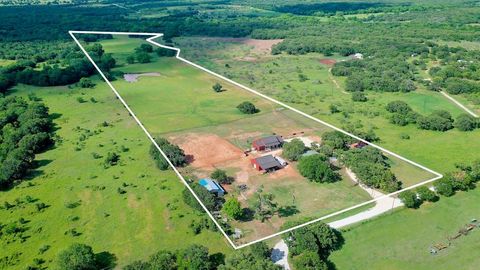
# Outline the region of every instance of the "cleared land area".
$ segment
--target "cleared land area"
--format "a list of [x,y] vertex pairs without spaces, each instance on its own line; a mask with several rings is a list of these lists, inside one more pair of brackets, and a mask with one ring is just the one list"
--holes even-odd
[[[0,203],[8,202],[16,206],[8,210],[0,209],[0,219],[5,225],[25,217],[27,230],[23,234],[29,237],[23,242],[18,240],[7,245],[5,241],[0,241],[1,257],[7,256],[9,260],[18,261],[17,265],[7,269],[25,269],[38,255],[41,248],[48,247],[41,257],[46,260],[45,266],[53,267],[57,254],[73,243],[89,243],[97,252],[108,251],[117,255],[116,264],[120,267],[140,258],[146,258],[154,252],[161,249],[175,250],[195,243],[207,246],[213,252],[230,253],[227,242],[219,233],[206,230],[197,235],[191,230],[190,223],[209,217],[193,210],[183,202],[181,195],[184,187],[172,171],[161,171],[156,168],[148,154],[150,143],[141,130],[102,80],[97,78],[93,81],[98,85],[91,89],[83,89],[75,86],[63,87],[36,87],[20,85],[10,91],[12,95],[25,96],[33,93],[45,103],[56,118],[58,140],[54,148],[36,157],[38,168],[22,184],[7,192],[0,193]],[[104,161],[110,151],[120,155],[119,165],[105,168]],[[35,203],[45,203],[48,207],[40,211],[36,210]],[[26,203],[27,195],[34,199],[33,203]]]
[[[180,171],[186,178],[194,180],[208,177],[215,168],[220,168],[225,170],[236,179],[234,185],[226,185],[225,189],[238,198],[245,208],[254,205],[253,195],[260,190],[273,195],[277,204],[286,211],[263,222],[253,219],[230,223],[236,228],[240,228],[245,236],[236,243],[245,243],[278,232],[285,222],[312,219],[352,206],[370,199],[369,195],[357,186],[341,171],[342,180],[334,183],[324,184],[312,183],[299,174],[295,162],[276,172],[265,174],[253,169],[250,160],[266,154],[253,152],[247,156],[243,153],[250,148],[253,140],[265,135],[278,134],[287,139],[300,136],[319,142],[321,134],[330,129],[304,117],[227,83],[223,82],[204,72],[187,65],[174,58],[153,56],[151,63],[142,63],[126,64],[123,60],[145,41],[138,39],[130,39],[126,37],[118,37],[114,39],[101,41],[106,53],[112,53],[115,59],[119,59],[120,67],[113,70],[131,74],[156,74],[156,76],[142,76],[135,82],[118,79],[111,82],[153,136],[166,138],[180,146],[192,162]],[[391,168],[403,183],[405,187],[432,178],[431,174],[390,156]],[[252,101],[261,111],[252,115],[244,115],[235,107],[243,101]],[[221,83],[226,91],[218,93],[212,90],[214,83]],[[238,192],[236,186],[245,184],[248,189]],[[281,156],[281,151],[268,153]]]

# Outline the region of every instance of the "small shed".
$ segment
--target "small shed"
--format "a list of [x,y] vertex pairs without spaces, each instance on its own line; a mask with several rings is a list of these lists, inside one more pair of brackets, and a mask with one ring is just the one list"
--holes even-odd
[[282,137],[277,135],[271,135],[273,136],[264,137],[253,141],[252,146],[255,150],[260,151],[271,149],[274,149],[282,147],[284,142]]
[[204,178],[200,180],[199,179],[199,184],[209,191],[209,192],[214,193],[219,196],[223,196],[225,194],[225,190],[221,187],[221,185],[214,180],[208,178]]
[[278,160],[274,157],[271,155],[266,155],[268,156],[264,156],[256,158],[251,160],[251,162],[254,168],[260,171],[263,170],[267,171],[272,171],[283,168],[282,167],[282,166]]

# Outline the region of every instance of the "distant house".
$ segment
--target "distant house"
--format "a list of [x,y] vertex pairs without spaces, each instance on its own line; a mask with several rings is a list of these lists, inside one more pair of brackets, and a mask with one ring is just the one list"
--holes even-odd
[[350,149],[359,149],[364,147],[367,146],[367,143],[360,141],[355,143],[354,143],[349,146]]
[[281,136],[275,135],[274,135],[262,138],[253,141],[252,145],[255,150],[260,151],[271,149],[274,149],[282,147],[284,142]]
[[217,194],[218,196],[222,196],[225,194],[225,190],[215,181],[211,179],[206,178],[202,178],[204,179],[199,180],[199,184],[209,191],[209,192]]
[[359,59],[360,60],[364,58],[363,54],[359,53],[356,53],[350,56],[354,59]]
[[251,162],[254,168],[260,171],[262,170],[269,171],[273,171],[279,169],[283,168],[282,167],[281,163],[274,157],[271,155],[266,155],[268,156],[264,156],[256,158],[251,160]]

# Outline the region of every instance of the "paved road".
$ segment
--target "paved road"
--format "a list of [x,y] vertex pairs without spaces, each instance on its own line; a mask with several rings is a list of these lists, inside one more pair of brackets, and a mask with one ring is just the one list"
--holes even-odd
[[271,258],[274,263],[281,266],[286,270],[290,270],[290,267],[288,263],[288,247],[282,238],[282,240],[278,242],[277,242],[272,251]]

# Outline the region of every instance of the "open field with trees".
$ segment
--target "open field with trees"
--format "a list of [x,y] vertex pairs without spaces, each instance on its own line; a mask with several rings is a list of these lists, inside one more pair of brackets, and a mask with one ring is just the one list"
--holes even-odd
[[[286,138],[294,138],[296,133],[308,138],[318,138],[318,143],[327,141],[320,138],[328,128],[230,84],[219,81],[204,72],[184,64],[172,57],[159,57],[154,53],[154,49],[139,38],[115,37],[106,41],[102,48],[115,59],[125,59],[142,51],[148,55],[149,59],[148,63],[120,62],[117,68],[112,69],[112,74],[118,74],[116,79],[112,83],[149,131],[155,136],[165,138],[184,151],[183,155],[192,161],[180,165],[182,174],[193,183],[211,174],[212,167],[224,169],[232,177],[233,183],[227,183],[226,187],[228,192],[239,199],[245,209],[257,209],[256,214],[263,206],[257,206],[259,200],[269,200],[272,208],[266,219],[262,217],[260,222],[254,219],[244,218],[230,224],[225,224],[227,232],[239,227],[245,235],[239,243],[245,243],[273,233],[279,230],[285,222],[303,220],[328,214],[370,199],[345,173],[338,174],[327,170],[331,165],[326,161],[331,154],[311,161],[323,163],[302,166],[303,158],[299,163],[299,168],[294,161],[288,167],[277,172],[261,175],[251,168],[249,159],[258,157],[260,153],[252,153],[251,157],[242,157],[241,152],[251,148],[252,141],[262,136],[278,134]],[[378,176],[389,170],[396,171],[388,174],[390,179],[380,177],[385,183],[368,183],[368,175],[359,175],[359,179],[376,188],[389,192],[432,178],[433,175],[396,158],[372,156],[372,161],[379,158],[385,158],[385,166],[377,172]],[[355,140],[349,138],[331,150],[346,151]],[[223,203],[213,198],[207,198],[211,203],[209,208],[214,212],[218,211]],[[353,150],[350,163],[344,162],[353,168],[357,154]],[[323,168],[322,171],[306,172],[308,167]],[[133,82],[127,79],[132,74],[136,74],[139,78]],[[360,132],[359,136],[375,136],[373,130],[364,134]],[[265,198],[252,196],[256,192],[264,193]],[[248,190],[237,190],[241,186]],[[308,149],[302,148],[301,155]],[[316,177],[320,174],[324,174],[321,179]],[[225,152],[224,156],[219,156],[220,152]],[[306,180],[298,172],[310,179]],[[367,151],[365,156],[372,155]],[[360,155],[358,159],[366,159]],[[374,152],[381,156],[381,152]],[[137,46],[128,45],[128,42]],[[323,151],[320,147],[317,151]]]
[[[471,166],[478,156],[480,130],[478,121],[442,95],[441,90],[480,115],[479,17],[480,7],[470,0],[316,1],[191,0],[187,1],[34,0],[0,0],[0,161],[2,178],[10,183],[0,191],[0,269],[36,269],[109,268],[142,269],[167,267],[171,269],[279,269],[271,263],[272,250],[262,243],[234,253],[191,196],[152,148],[150,143],[114,97],[68,34],[68,30],[160,32],[165,34],[164,43],[182,48],[182,56],[344,129],[355,133],[434,170],[444,173],[446,177],[436,184],[437,192],[419,188],[399,196],[408,207],[351,227],[340,233],[319,223],[301,230],[285,239],[290,250],[289,264],[294,269],[449,269],[453,268],[476,269],[479,264],[478,228],[468,227],[478,215],[478,192]],[[225,136],[242,122],[251,128],[265,128],[253,119],[276,119],[274,114],[283,115],[279,125],[292,123],[305,124],[277,108],[248,99],[233,103],[220,99],[212,105],[203,96],[192,96],[200,101],[190,112],[187,106],[169,107],[174,118],[182,113],[201,114],[191,122],[168,122],[200,133],[227,119],[215,133]],[[118,67],[137,70],[144,66],[154,66],[159,57],[172,56],[171,52],[142,46],[105,35],[101,40],[103,47],[93,46],[88,49],[110,79],[125,85]],[[365,166],[374,169],[350,168],[367,180],[372,176],[382,175],[380,188],[390,188],[398,182],[387,172],[392,172],[406,186],[417,172],[391,158],[386,162],[373,152],[366,153],[362,150],[352,154],[351,160],[367,155]],[[266,219],[291,201],[277,203],[275,199],[291,196],[289,188],[259,192],[248,206],[257,210],[256,220]],[[322,183],[331,172],[345,176],[344,171],[325,166],[326,159],[316,157],[302,161],[306,187]],[[182,133],[181,129],[171,132],[160,124],[155,134],[178,165],[187,170],[188,153],[163,137]],[[154,89],[153,81],[165,79],[160,73],[130,76],[131,83]],[[244,201],[228,196],[227,207],[220,212],[237,221]],[[238,171],[232,167],[207,175],[229,184]],[[329,146],[311,147],[323,155],[355,152],[334,148],[337,137]],[[220,88],[212,81],[204,85],[206,90],[222,95],[232,90],[225,84]],[[251,144],[249,139],[230,137],[227,141],[235,148],[243,149]],[[203,113],[202,108],[214,108],[220,104],[228,104],[229,112]],[[387,111],[388,104],[404,101],[411,109]],[[297,166],[298,147],[292,147],[294,154],[281,156]],[[101,41],[97,35],[85,35],[82,41],[92,44]],[[219,206],[214,197],[205,195],[211,208]],[[19,97],[29,104],[16,106],[10,99]],[[328,184],[343,190],[343,180]],[[277,244],[279,237],[266,242],[271,247]],[[151,114],[149,121],[153,126],[159,124]],[[355,200],[363,195],[354,192],[350,199]],[[194,190],[205,191],[201,185],[193,185]],[[315,136],[321,137],[325,130],[317,130]],[[381,161],[381,166],[373,167],[372,161]],[[40,139],[49,137],[48,145]],[[309,166],[311,161],[321,166]]]
[[[195,243],[207,245],[211,252],[229,252],[225,238],[216,232],[204,228],[200,233],[192,231],[191,224],[203,221],[207,216],[191,209],[182,200],[183,185],[171,171],[159,171],[148,156],[150,144],[144,134],[116,99],[107,85],[95,77],[96,88],[65,87],[43,88],[20,85],[11,90],[9,94],[26,98],[31,94],[48,106],[58,129],[54,148],[37,155],[34,170],[30,172],[21,184],[0,195],[0,214],[2,227],[16,224],[19,232],[1,235],[0,245],[2,252],[1,267],[8,269],[24,269],[29,265],[34,265],[35,257],[44,260],[43,266],[55,266],[57,254],[72,243],[88,243],[97,252],[107,251],[115,255],[115,265],[122,266],[134,260],[145,258],[160,249],[175,249]],[[108,158],[112,152],[119,156],[115,165]],[[80,96],[85,102],[78,102]]]

